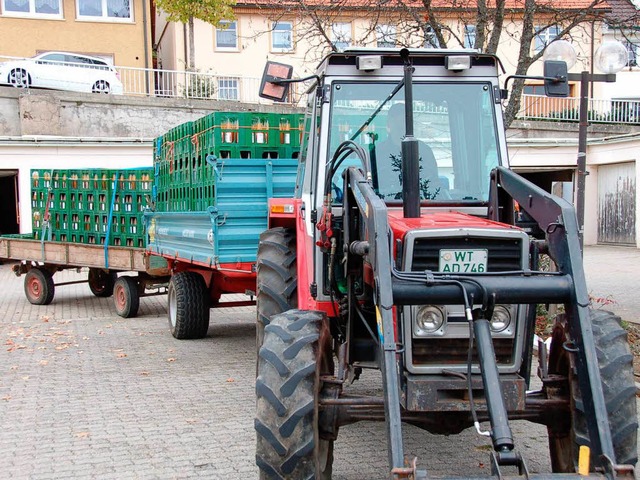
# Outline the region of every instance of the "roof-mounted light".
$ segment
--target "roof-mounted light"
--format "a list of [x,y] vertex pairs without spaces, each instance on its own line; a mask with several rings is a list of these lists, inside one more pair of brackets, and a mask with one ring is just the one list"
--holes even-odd
[[376,55],[368,55],[364,56],[360,56],[356,57],[356,66],[358,70],[371,71],[381,69],[383,65],[382,56]]
[[445,68],[454,71],[458,71],[467,70],[471,68],[471,57],[466,55],[454,55],[445,57]]

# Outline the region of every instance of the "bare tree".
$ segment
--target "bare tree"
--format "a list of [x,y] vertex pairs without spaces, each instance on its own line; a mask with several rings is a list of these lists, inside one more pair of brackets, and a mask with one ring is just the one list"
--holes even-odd
[[[371,44],[382,25],[396,25],[396,46],[418,46],[448,48],[472,47],[494,55],[505,41],[519,43],[517,58],[508,59],[515,67],[513,74],[525,75],[532,64],[542,57],[547,45],[540,42],[535,46],[536,37],[548,31],[557,32],[557,38],[571,38],[572,34],[582,26],[586,27],[596,22],[605,21],[605,15],[612,13],[610,4],[629,0],[583,0],[571,3],[571,7],[555,6],[562,3],[549,0],[478,0],[474,3],[467,0],[453,0],[449,2],[438,0],[374,0],[369,3],[347,0],[336,0],[329,2],[314,0],[273,0],[268,7],[262,7],[265,15],[272,20],[297,18],[297,42],[307,42],[311,48],[305,52],[308,61],[316,61],[330,51],[336,49],[335,34],[332,30],[334,23],[342,19],[367,18],[368,26],[357,38],[353,38],[351,43],[355,45]],[[505,124],[510,125],[519,110],[524,80],[515,80],[510,97],[505,109]],[[638,22],[637,16],[616,17],[617,26]]]

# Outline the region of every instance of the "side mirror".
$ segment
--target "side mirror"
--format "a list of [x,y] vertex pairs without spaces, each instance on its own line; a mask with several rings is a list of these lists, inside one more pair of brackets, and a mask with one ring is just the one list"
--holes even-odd
[[293,67],[289,65],[269,61],[265,66],[260,86],[259,93],[260,97],[280,102],[284,102],[287,97],[291,78],[293,73]]
[[548,60],[544,62],[544,81],[545,95],[551,97],[569,97],[568,71],[566,61]]

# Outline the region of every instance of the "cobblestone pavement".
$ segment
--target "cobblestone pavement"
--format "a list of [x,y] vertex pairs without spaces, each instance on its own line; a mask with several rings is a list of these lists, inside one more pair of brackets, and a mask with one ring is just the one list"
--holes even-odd
[[[111,299],[93,297],[86,284],[59,287],[52,304],[45,307],[30,306],[22,292],[22,279],[15,278],[6,264],[0,267],[0,400],[0,449],[2,456],[0,478],[27,479],[103,478],[108,479],[258,478],[254,460],[254,385],[255,345],[252,309],[247,307],[212,311],[208,338],[196,341],[177,341],[167,332],[165,296],[142,298],[138,319],[122,319],[116,315]],[[448,437],[430,435],[409,425],[405,429],[405,451],[415,457],[434,474],[489,475],[489,441],[470,430]],[[334,478],[356,480],[384,478],[387,464],[384,424],[362,423],[343,428],[336,444]],[[518,448],[525,455],[532,471],[549,471],[545,428],[525,422],[513,422]],[[68,271],[56,274],[56,282],[80,279],[86,275]],[[375,389],[377,376],[368,371],[360,383],[371,381]]]

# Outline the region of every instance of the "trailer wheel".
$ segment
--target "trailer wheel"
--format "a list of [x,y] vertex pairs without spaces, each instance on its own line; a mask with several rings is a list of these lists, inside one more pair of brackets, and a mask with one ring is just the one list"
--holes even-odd
[[124,318],[131,318],[137,315],[139,307],[139,299],[138,282],[133,276],[121,276],[116,280],[113,294],[116,311],[118,315]]
[[257,258],[257,295],[256,299],[257,313],[256,335],[258,350],[262,344],[264,333],[264,327],[269,324],[270,318],[274,315],[297,308],[297,272],[295,231],[292,229],[279,227],[264,231],[260,236]]
[[98,297],[108,297],[113,295],[114,287],[117,277],[117,272],[106,272],[102,269],[96,268],[89,268],[88,282],[91,292]]
[[[636,411],[635,386],[633,371],[633,358],[628,345],[626,332],[622,327],[620,317],[610,312],[601,310],[591,310],[590,314],[600,373],[617,464],[635,465],[638,459],[637,440],[638,425]],[[564,432],[550,432],[549,441],[553,472],[577,472],[579,445],[590,445],[586,420],[575,368],[566,350],[563,346],[569,336],[566,328],[556,327],[551,347],[549,373],[560,373],[569,377],[567,387],[571,410],[568,425]],[[594,462],[592,457],[590,465],[593,470]]]
[[55,291],[55,287],[52,275],[48,270],[36,267],[33,267],[27,273],[24,282],[24,289],[26,297],[31,304],[38,305],[47,305],[51,303],[54,297]]
[[172,276],[168,288],[169,325],[172,335],[178,339],[197,339],[206,337],[209,325],[209,294],[203,277],[195,272],[179,272]]
[[333,458],[333,440],[321,438],[319,430],[319,415],[318,402],[321,374],[333,374],[330,331],[322,313],[310,311],[291,310],[272,317],[270,324],[265,327],[264,342],[258,354],[258,377],[256,381],[257,412],[254,424],[257,434],[256,462],[260,469],[260,478],[297,479],[304,478],[331,479]]

